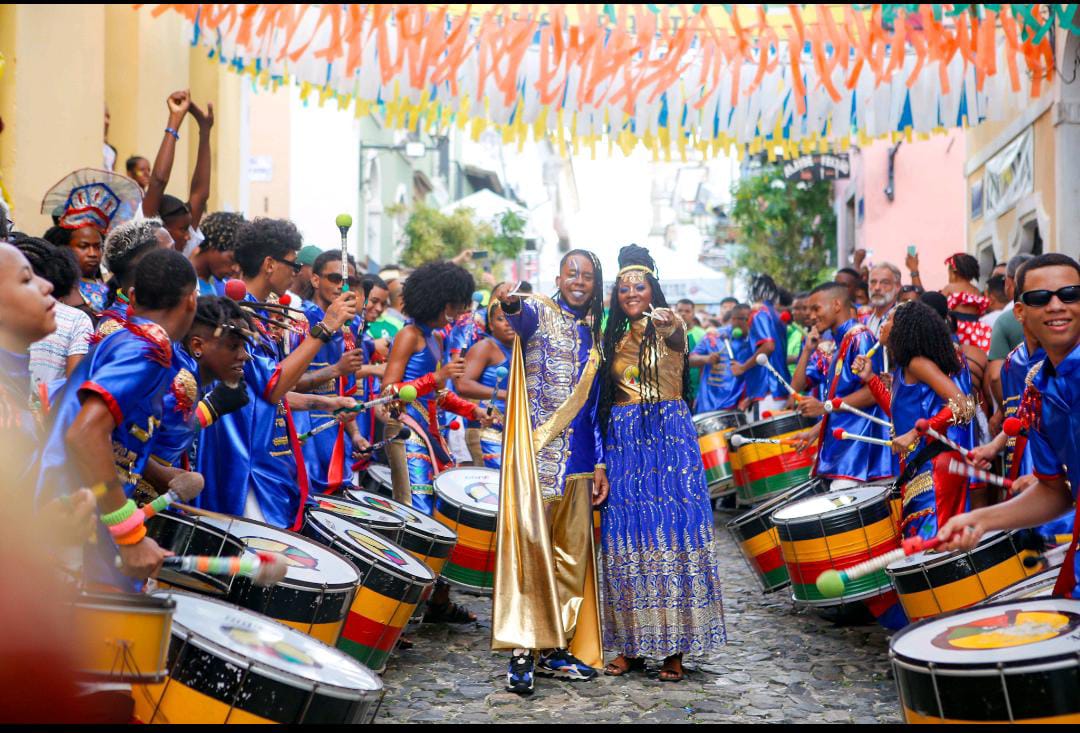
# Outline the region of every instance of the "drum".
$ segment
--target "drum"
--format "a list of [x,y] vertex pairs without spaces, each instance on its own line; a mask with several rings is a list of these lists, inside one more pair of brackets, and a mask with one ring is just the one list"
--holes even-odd
[[986,599],[987,603],[1009,600],[1021,600],[1051,597],[1057,580],[1061,571],[1061,567],[1057,566],[1039,572],[994,594]]
[[286,626],[234,605],[192,594],[175,591],[153,595],[177,603],[168,655],[169,678],[162,683],[134,687],[135,717],[144,723],[230,724],[263,723],[347,724],[372,722],[383,694],[381,681],[371,671],[339,651]]
[[781,554],[779,537],[770,517],[773,512],[782,507],[816,494],[825,493],[827,486],[822,480],[813,479],[772,499],[728,522],[726,526],[738,543],[743,556],[761,584],[764,592],[772,592],[790,585],[790,578]]
[[[314,499],[318,509],[338,515],[349,521],[379,534],[395,543],[399,543],[405,527],[405,520],[392,513],[356,502],[349,499],[323,495],[315,495]],[[309,507],[308,511],[312,511],[315,507]]]
[[986,534],[972,551],[936,552],[918,552],[889,564],[886,571],[898,593],[899,599],[909,619],[915,621],[975,605],[997,592],[1025,579],[1031,574],[1024,566],[1023,559],[1036,553],[1023,548],[1021,531],[1002,532],[995,531]]
[[[157,513],[146,522],[147,536],[155,540],[162,549],[171,551],[177,555],[201,555],[219,557],[235,557],[244,553],[244,545],[241,540],[201,517],[181,515],[171,512]],[[232,577],[205,574],[197,571],[185,572],[164,568],[158,574],[158,581],[163,586],[174,586],[189,590],[216,595],[228,594],[233,581]]]
[[369,492],[389,497],[393,497],[393,486],[391,470],[388,466],[380,464],[370,464],[360,482],[361,488]]
[[352,501],[394,514],[402,519],[405,523],[399,544],[412,555],[426,564],[437,578],[441,573],[443,566],[457,542],[457,536],[452,530],[428,516],[410,507],[385,497],[362,490],[346,490],[345,495]]
[[852,581],[839,598],[827,598],[818,591],[815,580],[827,569],[842,570],[900,547],[900,538],[897,526],[893,523],[888,498],[888,489],[882,486],[868,486],[827,493],[781,507],[772,513],[771,519],[777,530],[783,558],[792,582],[793,600],[806,605],[824,607],[871,598],[891,592],[891,584],[883,569]]
[[251,552],[268,552],[280,555],[288,563],[285,579],[270,587],[257,587],[250,578],[239,576],[235,578],[228,598],[230,602],[273,618],[330,645],[337,642],[361,578],[355,566],[340,555],[301,535],[252,520],[236,518],[231,520],[204,519],[239,537]]
[[[752,505],[773,497],[806,482],[814,463],[816,449],[812,447],[799,452],[789,445],[751,443],[743,445],[735,450],[738,457],[738,473],[734,476],[738,504]],[[818,421],[788,412],[732,430],[727,439],[737,436],[761,439],[780,439],[792,437],[794,433],[813,426]]]
[[906,723],[1080,723],[1080,601],[1072,599],[1040,598],[1005,601],[949,613],[910,626],[891,638],[890,656]]
[[427,566],[397,545],[371,531],[352,523],[343,517],[320,510],[309,510],[305,519],[304,534],[329,546],[350,560],[360,571],[362,580],[337,646],[357,660],[378,672],[385,669],[387,660],[403,630],[418,606],[434,585],[435,577]]
[[726,437],[734,429],[745,425],[747,420],[744,412],[737,410],[723,410],[694,415],[693,420],[698,437],[701,454],[711,497],[714,498],[732,493],[734,480]]
[[493,469],[477,468],[458,468],[445,471],[434,479],[435,500],[434,518],[457,532],[458,542],[443,569],[443,578],[465,589],[488,594],[493,588],[496,530],[499,495],[499,472]]
[[73,618],[77,628],[76,669],[79,676],[91,680],[118,682],[155,682],[163,680],[167,674],[166,659],[175,604],[171,599],[128,593],[82,593],[73,601]]

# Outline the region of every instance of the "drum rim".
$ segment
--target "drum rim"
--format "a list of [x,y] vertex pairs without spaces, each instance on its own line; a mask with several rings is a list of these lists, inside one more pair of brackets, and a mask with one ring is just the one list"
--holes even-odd
[[981,662],[922,662],[896,650],[895,646],[899,640],[930,624],[938,623],[947,618],[982,610],[1008,606],[1014,606],[1025,603],[1070,602],[1075,604],[1075,612],[1080,614],[1080,600],[1052,597],[1021,600],[1002,600],[959,609],[920,620],[896,632],[889,641],[889,653],[891,659],[908,662],[919,670],[927,670],[932,663],[934,671],[950,670],[968,673],[978,670],[987,670],[988,674],[997,675],[1006,670],[1030,668],[1037,672],[1041,664],[1033,664],[1032,661],[1039,661],[1043,664],[1060,661],[1066,662],[1071,660],[1071,666],[1080,666],[1080,655],[1076,650],[1040,656],[1035,658],[1009,661],[1002,660]]
[[[384,689],[381,678],[367,667],[342,651],[279,621],[252,610],[203,595],[181,591],[155,591],[154,595],[163,594],[179,594],[226,606],[233,610],[253,616],[260,621],[287,630],[286,634],[295,634],[314,645],[330,650],[340,659],[355,665],[370,675],[378,685],[372,689],[352,688],[326,681],[318,681],[274,667],[263,661],[254,659],[218,643],[174,618],[171,636],[176,636],[206,652],[230,662],[250,673],[256,673],[280,683],[314,693],[327,692],[328,696],[347,700],[357,699],[355,693],[361,693],[359,699],[363,699],[363,693],[378,693]],[[334,694],[335,690],[345,694]]]
[[[402,530],[407,523],[406,520],[392,513],[345,498],[319,495],[312,498],[318,505],[314,506],[309,505],[305,507],[305,512],[316,510],[327,511],[334,514],[333,510],[328,509],[318,503],[321,500],[338,501],[346,503],[346,505],[355,505],[360,509],[373,512],[397,523],[391,524],[384,528],[390,530]],[[340,516],[349,517],[347,513]],[[356,517],[358,520],[363,518]]]
[[881,501],[888,502],[888,490],[880,491],[883,487],[862,485],[835,492],[828,492],[804,499],[798,503],[831,495],[829,494],[845,495],[858,491],[878,490],[877,494],[860,498],[848,504],[822,512],[787,518],[780,518],[775,515],[782,509],[778,509],[771,517],[774,524],[782,523],[787,524],[804,521],[814,521],[828,517],[833,517],[848,513],[856,512],[871,504]]
[[[759,426],[773,423],[785,419],[796,419],[800,423],[801,427],[795,429],[805,429],[817,424],[812,418],[806,418],[793,411],[788,411],[781,414],[775,414],[768,418],[750,422],[736,429],[736,432],[753,428]],[[744,437],[754,437],[752,436],[741,436]]]
[[435,477],[433,483],[433,490],[436,500],[441,500],[459,509],[472,508],[477,509],[474,513],[482,515],[486,517],[497,517],[498,513],[498,507],[491,508],[487,506],[474,503],[465,504],[458,501],[452,497],[447,496],[445,492],[441,492],[438,485],[439,479],[455,472],[476,471],[492,472],[498,474],[498,470],[479,467],[458,467],[445,470]]
[[[378,463],[371,463],[365,470],[365,475],[372,476],[373,479],[382,483],[381,479],[386,478],[392,482],[392,470],[389,465]],[[378,471],[374,471],[373,469],[379,469]],[[386,475],[384,476],[384,471]]]
[[[301,534],[287,530],[256,520],[240,517],[230,518],[230,521],[236,520],[260,526],[278,532],[282,532],[307,542],[323,551],[329,552],[334,558],[343,562],[348,570],[352,571],[356,577],[354,582],[326,582],[320,583],[287,577],[270,587],[283,587],[301,591],[350,592],[358,586],[362,579],[359,569],[350,560],[331,548],[320,544]],[[203,520],[218,521],[226,521],[204,516]],[[241,539],[245,552],[249,552],[247,544]]]
[[[176,604],[172,599],[160,599],[151,595],[120,592],[114,593],[105,593],[93,591],[81,591],[78,596],[70,601],[70,605],[97,610],[117,610],[122,606],[127,612],[169,615],[175,610]],[[91,598],[95,600],[86,600]]]
[[[216,596],[227,597],[235,579],[227,579],[197,570],[185,572],[164,568],[159,574],[159,578],[173,586],[201,593],[208,593]],[[163,522],[169,520],[188,527],[192,533],[204,532],[220,542],[222,546],[233,544],[240,551],[235,555],[217,555],[221,557],[241,557],[247,552],[246,544],[237,536],[206,521],[212,518],[196,515],[187,515],[174,511],[164,510],[147,519],[148,523],[158,519]],[[192,588],[188,579],[197,580],[203,587],[199,589]],[[178,578],[181,582],[175,582]]]
[[[1017,530],[993,530],[987,533],[982,537],[989,540],[984,545],[981,541],[972,550],[963,552],[957,551],[942,553],[921,551],[895,561],[889,564],[885,569],[890,576],[894,575],[898,576],[907,575],[937,568],[957,562],[960,558],[964,558],[990,548],[1017,534]],[[915,562],[917,557],[930,555],[933,559],[929,561]],[[900,566],[895,572],[891,569],[895,566]]]
[[457,542],[457,534],[450,528],[427,515],[392,499],[374,493],[360,488],[349,488],[347,492],[359,492],[383,500],[389,501],[405,510],[412,512],[422,521],[418,523],[405,520],[405,532],[408,533],[410,528],[417,528],[429,523],[435,525],[443,531],[450,534],[438,537],[434,534],[423,534],[420,536],[429,536],[434,539],[440,539],[447,541]]
[[1000,601],[1007,600],[1016,602],[1024,599],[1007,598],[1004,594],[1014,591],[1020,587],[1029,584],[1048,584],[1052,590],[1057,578],[1060,574],[1061,566],[1059,565],[1042,570],[996,592],[988,597],[986,601],[995,603]]
[[[399,544],[358,525],[354,525],[350,528],[363,530],[376,535],[377,539],[385,541],[412,561],[415,561],[420,569],[428,573],[429,578],[425,579],[403,575],[401,568],[391,567],[381,564],[380,559],[376,556],[372,558],[365,557],[361,552],[354,553],[369,560],[373,559],[377,561],[373,567],[404,582],[422,585],[429,582],[433,583],[437,578],[427,564],[415,557]],[[315,526],[321,531],[329,530],[316,521]],[[335,533],[331,533],[331,539],[336,541],[342,539]],[[366,575],[361,577],[357,591],[362,586]],[[348,539],[349,545],[357,546],[354,541]],[[333,550],[331,546],[323,545],[323,547]],[[316,510],[311,513],[315,514],[321,510]],[[334,516],[331,512],[323,512]],[[366,548],[359,548],[366,552]]]
[[731,528],[740,527],[753,520],[763,518],[764,515],[757,514],[763,511],[774,510],[778,508],[769,506],[774,502],[778,502],[789,494],[804,488],[813,483],[821,483],[822,479],[812,478],[804,482],[781,493],[771,497],[762,503],[752,507],[742,514],[730,520],[725,526]]

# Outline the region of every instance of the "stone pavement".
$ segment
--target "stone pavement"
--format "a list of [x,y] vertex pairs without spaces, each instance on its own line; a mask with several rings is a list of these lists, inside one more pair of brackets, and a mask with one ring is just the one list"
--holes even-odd
[[808,611],[795,610],[783,591],[764,596],[724,525],[731,515],[721,512],[716,517],[720,571],[724,583],[725,613],[729,642],[719,653],[704,659],[686,659],[687,676],[682,683],[662,683],[656,679],[657,662],[650,663],[648,673],[573,683],[538,677],[534,695],[525,699],[504,691],[507,656],[489,651],[490,599],[455,593],[455,601],[465,604],[481,618],[474,626],[425,625],[411,635],[416,646],[393,657],[383,678],[387,691],[377,722],[440,722],[465,723],[519,722],[596,723],[651,722],[900,723],[897,699],[887,660],[887,635],[875,625],[840,628]]

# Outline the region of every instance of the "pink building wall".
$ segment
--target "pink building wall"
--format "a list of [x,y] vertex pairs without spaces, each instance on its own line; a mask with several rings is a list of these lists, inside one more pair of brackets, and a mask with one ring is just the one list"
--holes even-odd
[[888,161],[891,144],[886,140],[877,141],[859,151],[851,150],[851,179],[836,184],[834,193],[838,223],[838,244],[841,266],[850,263],[853,219],[855,248],[872,249],[871,262],[891,262],[902,270],[904,285],[909,283],[905,261],[908,245],[915,244],[919,256],[922,281],[926,289],[937,290],[947,284],[946,258],[954,253],[966,251],[965,226],[968,208],[964,171],[965,141],[962,130],[954,130],[946,135],[933,136],[927,141],[902,142],[894,159],[894,198],[890,202],[884,192],[888,183]]

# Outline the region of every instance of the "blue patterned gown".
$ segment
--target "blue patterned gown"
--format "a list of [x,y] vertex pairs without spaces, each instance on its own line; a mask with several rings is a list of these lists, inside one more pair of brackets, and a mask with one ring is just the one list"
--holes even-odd
[[[690,412],[682,397],[683,354],[662,346],[656,363],[660,391],[623,378],[627,366],[636,365],[646,321],[640,318],[620,344],[608,377],[617,381],[617,394],[604,443],[611,491],[601,513],[601,553],[605,647],[632,657],[664,658],[679,653],[699,654],[713,650],[726,641],[719,574],[716,563],[712,511],[701,456]],[[660,399],[654,404],[641,405],[642,390],[649,399]]]

